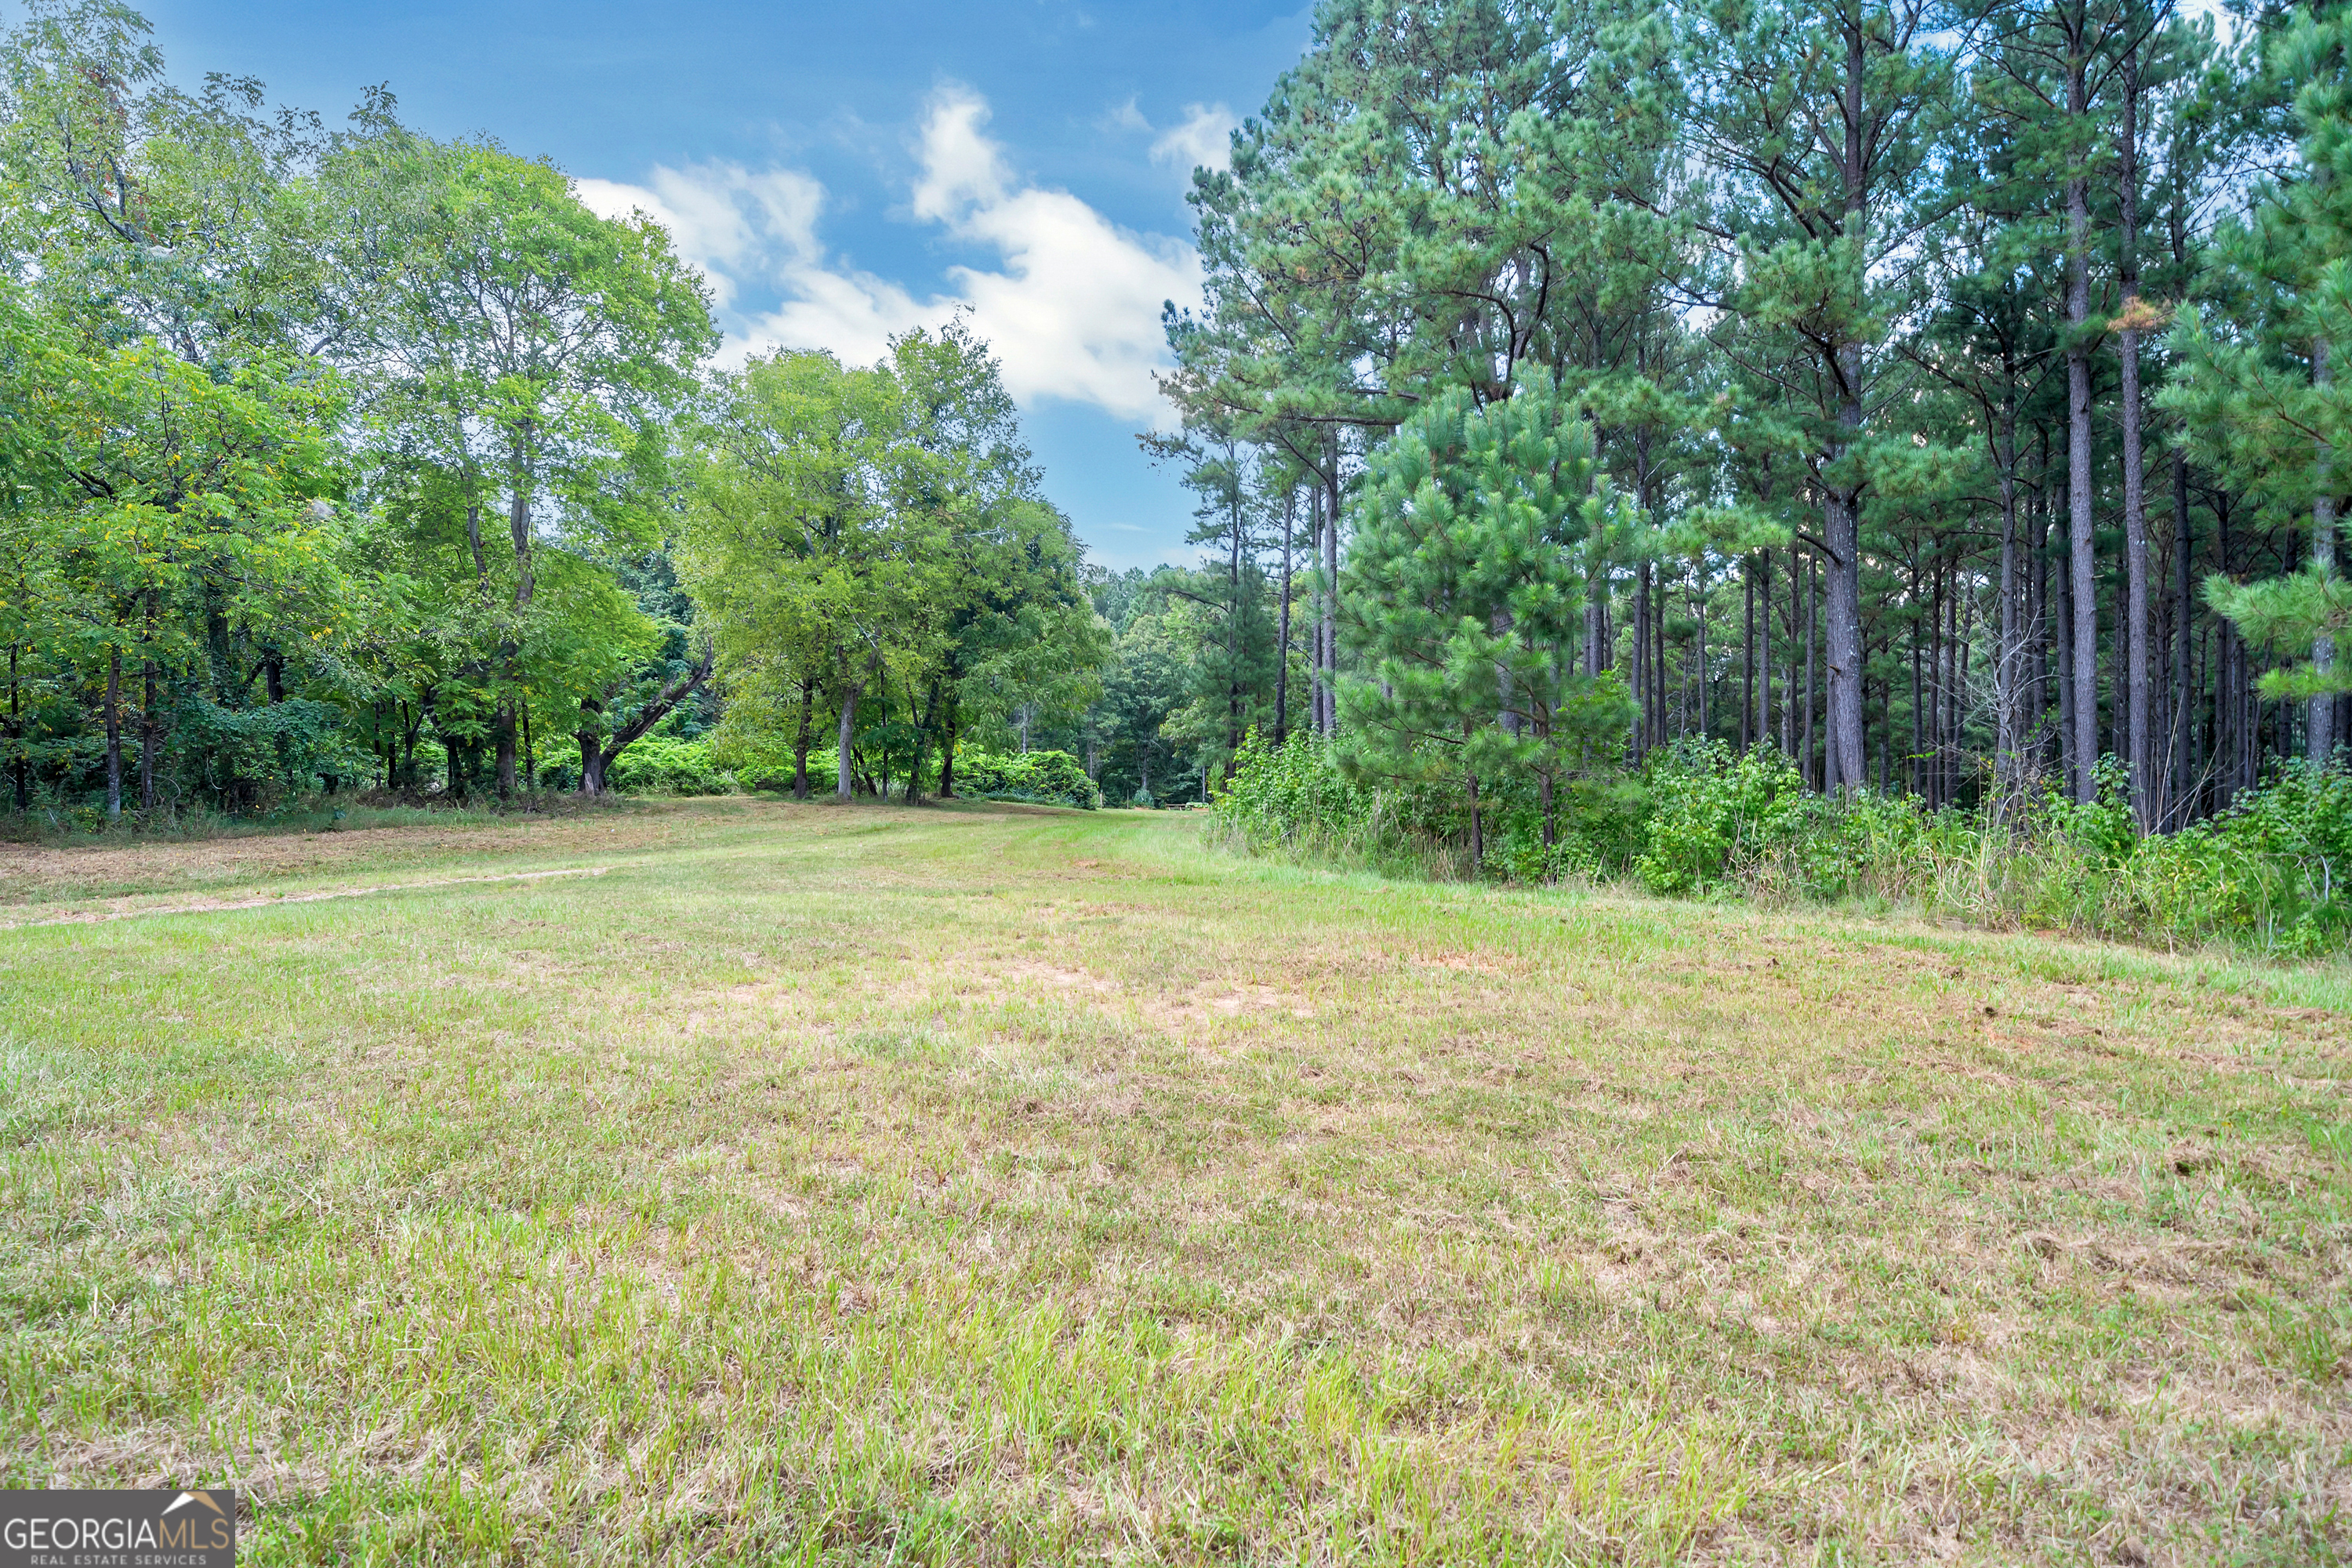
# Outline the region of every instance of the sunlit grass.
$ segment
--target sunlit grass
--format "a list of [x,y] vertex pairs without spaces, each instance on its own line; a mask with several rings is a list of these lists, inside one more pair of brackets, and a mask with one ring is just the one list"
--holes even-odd
[[[256,1561],[2318,1562],[2352,1552],[2346,1102],[2352,993],[2344,967],[2299,970],[1832,917],[1339,877],[1213,854],[1187,820],[1132,813],[851,809],[731,801],[541,822],[0,858],[0,1483],[228,1482],[249,1494]],[[268,905],[260,896],[364,889],[362,896]],[[577,879],[452,880],[601,867]]]

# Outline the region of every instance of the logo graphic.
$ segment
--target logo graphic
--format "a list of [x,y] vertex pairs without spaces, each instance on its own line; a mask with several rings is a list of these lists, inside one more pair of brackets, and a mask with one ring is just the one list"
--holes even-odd
[[125,1490],[92,1491],[0,1491],[0,1568],[235,1568],[236,1500],[230,1490]]

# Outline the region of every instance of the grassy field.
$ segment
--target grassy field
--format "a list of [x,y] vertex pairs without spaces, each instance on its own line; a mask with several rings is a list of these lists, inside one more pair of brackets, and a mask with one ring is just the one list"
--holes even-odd
[[2352,975],[1784,911],[1334,877],[1223,857],[1181,816],[809,806],[733,801],[594,814],[564,821],[80,851],[0,847],[0,1484],[234,1483],[249,1496],[249,1562],[2325,1563],[2352,1558]]

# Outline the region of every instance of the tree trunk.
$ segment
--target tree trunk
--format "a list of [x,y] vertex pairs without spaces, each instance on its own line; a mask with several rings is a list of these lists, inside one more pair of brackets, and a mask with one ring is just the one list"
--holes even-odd
[[573,734],[581,754],[581,773],[578,792],[584,799],[601,795],[605,788],[605,772],[602,746],[601,719],[604,709],[603,700],[595,698],[582,698],[580,724]]
[[157,806],[157,770],[160,733],[156,667],[152,658],[142,661],[142,702],[140,729],[139,787],[142,811],[152,812]]
[[[1243,696],[1240,664],[1243,598],[1241,568],[1245,526],[1240,499],[1240,484],[1236,478],[1229,516],[1228,598],[1226,606],[1227,716],[1223,772],[1226,782],[1230,783],[1242,737]],[[1024,751],[1027,750],[1026,722],[1024,719]]]
[[1780,742],[1783,753],[1798,764],[1801,777],[1805,767],[1798,751],[1799,696],[1797,679],[1798,663],[1797,651],[1802,619],[1800,603],[1801,556],[1798,546],[1792,542],[1785,622],[1787,662],[1783,671],[1783,697]]
[[939,797],[942,799],[954,799],[953,780],[953,768],[960,732],[960,700],[951,683],[946,696],[947,709],[943,718],[944,724]]
[[469,494],[466,527],[467,540],[477,573],[478,589],[488,591],[487,557],[481,527],[481,510],[478,496]]
[[1808,555],[1805,565],[1806,587],[1806,607],[1802,752],[1801,773],[1807,786],[1817,789],[1822,787],[1823,773],[1816,764],[1815,717],[1816,677],[1815,662],[1819,638],[1820,595],[1815,562]]
[[1911,604],[1910,647],[1912,753],[1907,771],[1907,785],[1913,794],[1926,800],[1929,795],[1927,769],[1923,664],[1926,626],[1918,612],[1922,597],[1916,558],[1911,568]]
[[1338,578],[1339,556],[1340,483],[1338,450],[1335,443],[1330,451],[1330,462],[1326,482],[1324,562],[1327,586],[1322,633],[1324,667],[1320,682],[1324,691],[1325,732],[1327,739],[1337,735],[1336,677],[1339,599]]
[[1939,552],[1930,565],[1931,589],[1927,740],[1928,754],[1926,765],[1928,779],[1927,804],[1932,811],[1948,804],[1946,790],[1946,716],[1948,686],[1947,595],[1948,564],[1941,557],[1941,540],[1936,541],[1933,547]]
[[801,683],[801,701],[794,742],[794,767],[792,797],[797,801],[806,801],[810,795],[807,762],[812,738],[813,697],[815,682],[805,677]]
[[853,746],[855,728],[855,711],[862,688],[856,683],[845,683],[842,689],[837,735],[836,801],[846,804],[853,799]]
[[2192,593],[2193,530],[2188,495],[2188,462],[2185,453],[2176,448],[2171,455],[2171,484],[2173,520],[2173,560],[2176,604],[2172,670],[2171,779],[2167,826],[2176,830],[2190,820],[2189,803],[2194,773],[2195,726],[2192,718],[2190,671],[2193,603]]
[[1997,453],[2001,515],[1999,562],[1999,640],[1994,674],[1996,779],[2000,803],[2005,808],[2021,785],[2021,700],[2022,653],[2021,631],[2019,532],[2014,400],[2014,381],[2005,386],[2000,419]]
[[19,661],[20,647],[12,643],[9,652],[11,767],[15,809],[20,815],[30,811],[29,760],[22,716]]
[[[938,716],[941,685],[935,677],[928,700],[919,717],[915,717],[915,734],[909,772],[903,793],[905,803],[911,805],[919,802],[921,771],[933,721]],[[915,716],[914,691],[909,686],[909,715]]]
[[2140,89],[2138,45],[2134,42],[2124,60],[2119,181],[2120,249],[2119,283],[2123,307],[2118,332],[2126,571],[2125,632],[2118,644],[2126,662],[2126,686],[2118,695],[2127,713],[2128,763],[2135,815],[2143,832],[2157,827],[2158,797],[2151,702],[2149,562],[2147,534],[2139,353],[2137,245],[2137,116]]
[[[1866,781],[1862,690],[1863,676],[1859,484],[1851,484],[1825,490],[1825,540],[1828,555],[1827,628],[1828,703],[1826,788],[1859,787]],[[1843,219],[1840,237],[1856,247],[1863,246],[1870,197],[1864,119],[1865,31],[1858,8],[1842,15],[1847,49],[1843,92]],[[1830,456],[1832,466],[1845,458],[1864,434],[1863,379],[1865,367],[1862,343],[1849,341],[1837,346],[1832,368],[1836,384],[1836,437]]]
[[[2070,336],[2066,351],[2074,701],[2073,795],[2079,803],[2096,797],[2095,766],[2099,753],[2095,562],[2094,531],[2093,447],[2089,345],[2085,337],[2089,310],[2089,278],[2087,179],[2078,163],[2066,181],[2067,259],[2066,316]],[[2079,47],[2069,55],[2066,78],[2067,114],[2079,121],[2087,111],[2086,62]]]
[[1650,677],[1651,565],[1644,560],[1637,567],[1633,642],[1634,688],[1637,708],[1633,759],[1637,765],[1648,752],[1654,716]]
[[1771,745],[1773,738],[1771,721],[1772,681],[1772,552],[1768,549],[1757,552],[1758,586],[1760,604],[1760,641],[1759,645],[1758,689],[1755,728],[1759,744]]
[[1950,798],[1956,803],[1959,800],[1964,774],[1966,703],[1977,603],[1974,594],[1955,568],[1961,596],[1955,648],[1955,671],[1951,728],[1953,764],[1950,779]]
[[2071,564],[2073,527],[2070,522],[2068,532],[2069,563],[2058,574],[2059,594],[2055,621],[2055,639],[2060,651],[2058,657],[2061,732],[2061,763],[2069,796],[2075,792],[2081,773],[2080,752],[2082,734],[2077,720],[2079,682],[2074,655],[2074,578]]
[[[2036,767],[2046,770],[2051,761],[2053,729],[2051,716],[2059,710],[2060,698],[2053,681],[2057,668],[2054,613],[2051,596],[2051,537],[2057,500],[2052,488],[2048,429],[2037,430],[2038,462],[2037,479],[2032,497],[2032,630],[2034,660],[2032,719]],[[2063,734],[2063,723],[2055,731]]]
[[104,724],[107,814],[110,819],[120,819],[122,801],[122,766],[120,705],[121,662],[120,647],[111,647],[105,692]]
[[[514,604],[517,612],[529,608],[535,595],[531,496],[535,484],[532,443],[534,426],[527,419],[517,426],[511,439],[509,533],[516,568]],[[499,702],[496,717],[496,789],[501,802],[511,798],[516,786],[517,699],[510,684],[508,693]],[[510,641],[502,646],[503,674],[511,684],[520,649]]]
[[535,595],[535,580],[531,499],[535,484],[534,441],[535,425],[528,419],[519,423],[511,440],[509,531],[517,573],[514,603],[518,609],[528,608]]
[[517,706],[510,697],[501,700],[498,712],[495,736],[496,752],[496,790],[500,802],[509,800],[515,793],[518,782]]
[[[2313,506],[2313,537],[2311,562],[2314,571],[2323,576],[2332,576],[2335,571],[2336,512],[2330,447],[2324,441],[2318,444],[2315,459],[2316,483]],[[2332,760],[2336,743],[2334,722],[2336,701],[2332,694],[2323,693],[2309,700],[2306,730],[2307,757],[2312,763],[2323,765]],[[2334,637],[2323,635],[2315,640],[2312,656],[2315,670],[2324,675],[2334,670],[2336,648]],[[2332,380],[2328,342],[2320,337],[2313,342],[2314,380],[2324,386]]]
[[[1652,616],[1653,647],[1652,672],[1655,688],[1656,742],[1663,747],[1669,738],[1667,690],[1668,670],[1666,645],[1666,607],[1669,602],[1667,581],[1662,569],[1657,573]],[[1685,730],[1687,724],[1685,706],[1682,718]]]
[[1478,781],[1475,773],[1465,773],[1466,789],[1469,811],[1473,859],[1473,878],[1476,876],[1483,866],[1484,850],[1482,813],[1479,794]]
[[[1850,492],[1832,498],[1828,518],[1827,669],[1829,714],[1825,742],[1825,790],[1842,790],[1864,784],[1864,737],[1863,732],[1859,527],[1857,496]],[[1859,405],[1855,404],[1849,426],[1858,437]]]
[[1280,749],[1287,741],[1288,656],[1290,647],[1295,508],[1297,489],[1294,484],[1285,493],[1278,620],[1274,727],[1274,744]]
[[1750,555],[1742,558],[1744,602],[1743,637],[1741,657],[1742,691],[1738,747],[1743,753],[1753,744],[1753,722],[1755,694],[1755,615],[1756,604],[1754,558]]
[[1696,626],[1694,643],[1694,662],[1696,685],[1696,712],[1699,736],[1703,740],[1708,738],[1710,731],[1709,679],[1706,657],[1706,604],[1705,563],[1703,558],[1694,563],[1694,604]]

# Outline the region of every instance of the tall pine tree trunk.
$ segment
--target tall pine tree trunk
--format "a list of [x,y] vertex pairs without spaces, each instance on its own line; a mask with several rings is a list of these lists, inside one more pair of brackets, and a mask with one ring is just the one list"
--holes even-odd
[[[1825,742],[1825,791],[1863,784],[1864,762],[1861,682],[1862,669],[1858,491],[1832,491],[1826,510],[1827,637],[1828,720]],[[1843,400],[1839,424],[1851,441],[1860,437],[1861,407],[1858,393]],[[1848,373],[1858,386],[1861,354],[1858,344],[1847,351]]]
[[2175,582],[2175,624],[2172,678],[2171,784],[2167,826],[2177,829],[2190,820],[2189,799],[2194,775],[2196,727],[2192,716],[2190,672],[2193,603],[2192,595],[2194,536],[2189,500],[2187,456],[2177,447],[2170,455],[2173,521],[2173,561]]
[[2005,387],[2000,416],[1998,457],[2000,516],[1998,607],[1999,642],[1994,672],[1996,720],[1996,786],[2004,809],[2020,785],[2021,675],[2021,671],[2018,498],[2017,494],[2014,381]]
[[2121,314],[2118,331],[2126,574],[2124,632],[2118,642],[2126,677],[2116,697],[2126,714],[2126,755],[2136,818],[2144,832],[2158,826],[2158,795],[2151,696],[2149,558],[2147,534],[2139,353],[2140,339],[2137,259],[2137,163],[2138,49],[2136,42],[2127,52],[2124,65],[2119,178]]
[[1336,436],[1329,447],[1325,500],[1324,574],[1327,585],[1322,634],[1324,665],[1319,683],[1324,692],[1324,731],[1327,738],[1336,736],[1338,728],[1336,694],[1340,510],[1340,479],[1339,452]]
[[1760,603],[1760,641],[1759,647],[1759,686],[1756,714],[1756,731],[1759,744],[1772,744],[1771,710],[1773,668],[1771,655],[1772,620],[1772,552],[1767,549],[1758,552],[1758,587]]
[[[1864,784],[1865,763],[1862,689],[1863,674],[1859,483],[1848,478],[1826,491],[1828,711],[1825,790]],[[1863,14],[1858,7],[1843,16],[1847,56],[1843,89],[1843,239],[1861,253],[1868,229],[1868,162],[1874,151],[1865,144],[1864,92],[1866,35]],[[1834,355],[1837,438],[1832,457],[1833,465],[1844,459],[1862,437],[1864,426],[1863,383],[1865,364],[1861,342],[1839,344]],[[1854,278],[1858,288],[1865,273],[1857,263]]]
[[1645,559],[1637,567],[1634,613],[1633,656],[1634,688],[1637,706],[1633,760],[1638,764],[1646,754],[1650,746],[1654,720],[1650,671],[1652,598],[1650,564]]
[[1801,773],[1809,787],[1822,788],[1823,775],[1816,764],[1815,732],[1816,654],[1819,639],[1820,595],[1814,561],[1809,555],[1806,561],[1806,609],[1802,756]]
[[1742,697],[1739,724],[1738,745],[1743,752],[1752,744],[1755,689],[1755,585],[1753,556],[1742,559],[1742,574],[1745,600],[1741,664],[1742,671]]
[[[2324,440],[2317,445],[2315,460],[2316,479],[2313,506],[2313,538],[2311,562],[2314,571],[2323,576],[2334,574],[2336,546],[2336,506],[2333,489],[2332,452]],[[2336,742],[2334,721],[2336,700],[2333,695],[2323,693],[2309,700],[2306,730],[2307,756],[2313,763],[2324,764],[2332,759]],[[2336,650],[2335,637],[2323,635],[2314,641],[2313,657],[2314,669],[2324,675],[2334,670]],[[2328,342],[2320,337],[2313,342],[2314,378],[2323,386],[2332,380]]]
[[1705,563],[1702,556],[1695,564],[1693,584],[1695,618],[1694,663],[1696,684],[1696,699],[1698,733],[1702,740],[1708,738],[1710,731],[1709,677],[1706,648],[1706,604]]
[[[2085,337],[2089,310],[2089,280],[2087,181],[2079,151],[2074,153],[2065,188],[2067,250],[2066,318],[2070,335],[2065,355],[2067,375],[2071,577],[2073,730],[2070,785],[2074,799],[2086,802],[2095,798],[2095,765],[2099,755],[2092,423],[2089,346]],[[2079,125],[2088,110],[2085,46],[2071,47],[2066,68],[2066,112]]]
[[1286,490],[1283,526],[1282,565],[1280,584],[1275,710],[1275,744],[1278,748],[1286,743],[1287,736],[1288,657],[1291,644],[1292,578],[1296,485]]

